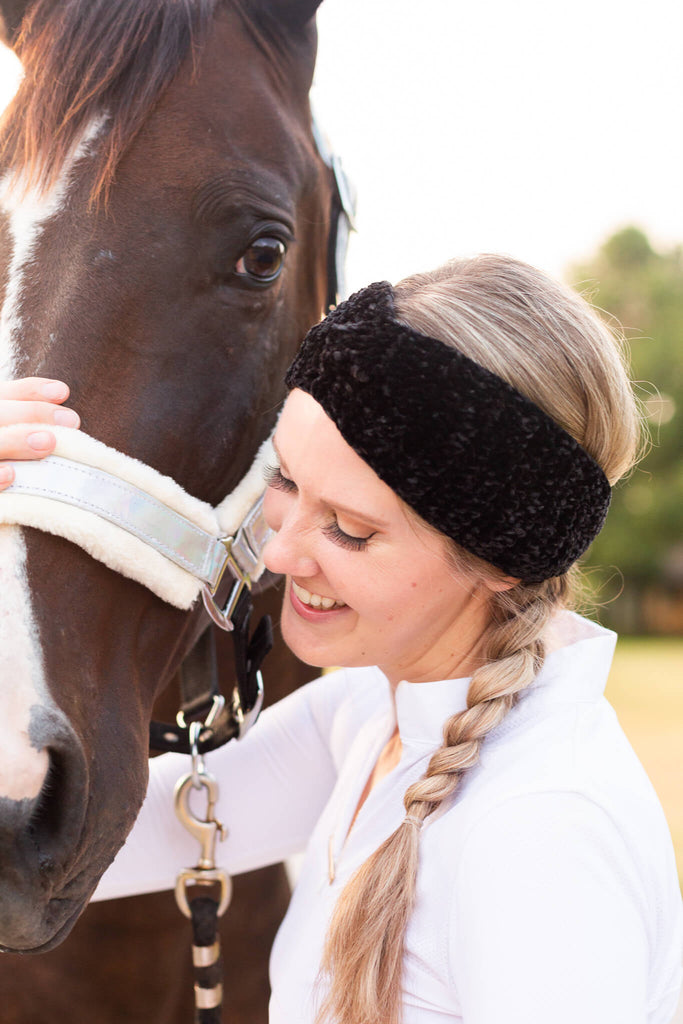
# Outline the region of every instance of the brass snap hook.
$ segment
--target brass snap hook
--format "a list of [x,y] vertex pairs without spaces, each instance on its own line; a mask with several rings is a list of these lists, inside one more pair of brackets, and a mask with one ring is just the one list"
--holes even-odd
[[[182,824],[200,843],[200,856],[197,867],[204,870],[212,870],[215,866],[215,846],[217,838],[225,839],[225,828],[215,817],[215,807],[218,796],[218,785],[215,777],[204,769],[181,777],[176,785],[174,793],[174,807],[177,815]],[[197,782],[200,789],[205,789],[207,796],[207,808],[204,818],[197,817],[190,806],[190,793]]]
[[[186,892],[189,887],[195,885],[220,885],[218,916],[223,915],[230,901],[232,889],[229,874],[215,865],[215,847],[217,839],[224,840],[225,828],[215,817],[215,807],[218,796],[218,784],[215,777],[202,768],[199,772],[192,772],[180,778],[174,790],[174,807],[179,820],[188,831],[200,843],[200,856],[196,867],[184,869],[178,875],[175,890],[176,901],[182,913],[190,919],[191,912]],[[197,784],[206,791],[207,804],[204,818],[197,817],[190,806],[190,794]]]

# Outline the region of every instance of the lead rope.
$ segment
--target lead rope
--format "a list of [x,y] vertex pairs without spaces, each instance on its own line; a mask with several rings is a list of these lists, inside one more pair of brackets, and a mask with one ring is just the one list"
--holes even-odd
[[[200,844],[200,856],[195,866],[181,870],[176,880],[175,895],[177,904],[182,913],[191,920],[193,933],[192,956],[194,974],[195,1024],[220,1024],[222,1018],[223,974],[218,923],[230,903],[232,884],[229,873],[215,864],[216,842],[226,838],[226,830],[216,816],[219,787],[216,777],[207,770],[203,755],[205,751],[226,742],[232,737],[242,737],[256,718],[260,709],[263,693],[260,665],[272,646],[272,631],[269,617],[262,619],[249,639],[251,605],[249,580],[231,609],[230,624],[234,642],[235,669],[237,682],[230,701],[212,691],[205,695],[211,701],[206,719],[187,723],[184,711],[179,712],[173,743],[182,750],[186,742],[191,758],[191,770],[177,781],[174,793],[174,809],[181,823]],[[206,801],[203,815],[196,814],[191,805],[192,793],[202,794]],[[216,727],[226,716],[221,728]]]
[[223,968],[218,927],[218,901],[207,896],[194,898],[191,903],[193,936],[192,955],[195,972],[195,1024],[220,1024],[223,991],[222,984]]
[[[229,905],[232,891],[231,878],[225,870],[215,865],[215,848],[217,839],[223,840],[227,833],[214,814],[219,792],[217,780],[208,770],[197,746],[202,724],[195,722],[189,726],[192,752],[192,771],[180,778],[175,788],[174,803],[176,814],[183,825],[200,843],[200,856],[196,866],[181,870],[176,881],[175,895],[180,911],[191,920],[193,932],[192,957],[194,972],[195,1024],[221,1024],[223,997],[223,969],[217,923]],[[192,791],[204,790],[206,795],[206,810],[203,817],[196,816],[190,805],[190,798]],[[199,890],[199,894],[190,895],[193,889]]]

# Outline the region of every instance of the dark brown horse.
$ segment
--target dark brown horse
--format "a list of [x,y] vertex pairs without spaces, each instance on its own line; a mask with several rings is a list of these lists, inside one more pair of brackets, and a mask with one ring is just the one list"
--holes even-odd
[[[0,370],[10,377],[36,373],[68,380],[86,432],[176,479],[187,492],[216,506],[245,473],[259,444],[270,432],[282,394],[282,374],[299,341],[324,306],[332,181],[312,139],[308,94],[315,57],[314,0],[41,0],[34,6],[8,0],[0,5],[11,35],[19,29],[26,77],[3,125],[2,148]],[[186,935],[185,923],[164,896],[91,908],[64,945],[38,959],[9,954],[50,950],[66,938],[135,819],[146,785],[148,725],[154,706],[204,625],[201,608],[180,612],[140,585],[110,570],[73,544],[38,530],[4,527],[0,529],[0,720],[7,736],[0,765],[0,920],[2,1020],[16,1024],[72,1020],[169,1022],[190,1019],[184,952],[170,933]],[[228,982],[233,1022],[262,1020],[248,989],[262,989],[264,954],[282,905],[281,876],[269,901],[257,897],[263,878],[247,890],[248,919],[227,915],[240,935]],[[295,686],[303,674],[282,656],[269,662],[267,675]],[[132,976],[128,965],[131,942],[145,953]],[[245,973],[252,960],[260,964],[256,981]]]

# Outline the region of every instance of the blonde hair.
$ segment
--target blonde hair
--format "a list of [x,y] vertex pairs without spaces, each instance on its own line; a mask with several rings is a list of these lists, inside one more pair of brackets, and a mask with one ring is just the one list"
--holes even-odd
[[[640,417],[618,340],[583,298],[536,269],[507,257],[484,255],[468,260],[455,260],[434,271],[407,278],[394,288],[398,320],[459,350],[521,391],[560,424],[595,458],[612,484],[633,465],[639,445]],[[543,630],[554,611],[570,602],[574,571],[538,584],[517,583],[511,589],[491,594],[490,623],[484,638],[484,663],[471,676],[466,709],[451,716],[444,725],[442,746],[432,755],[424,776],[403,795],[407,818],[354,875],[339,897],[327,936],[320,974],[330,985],[317,1021],[339,1024],[398,1024],[401,1018],[404,935],[414,901],[421,823],[455,792],[463,775],[478,761],[481,745],[490,731],[498,726],[540,670],[545,656]],[[453,567],[474,577],[500,578],[502,573],[452,544]]]

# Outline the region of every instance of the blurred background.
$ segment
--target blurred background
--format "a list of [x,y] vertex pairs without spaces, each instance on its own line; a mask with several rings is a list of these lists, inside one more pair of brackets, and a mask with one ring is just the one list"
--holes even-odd
[[[633,372],[650,429],[649,452],[625,484],[617,488],[607,526],[586,559],[594,609],[591,613],[621,634],[608,695],[663,801],[683,871],[683,261],[683,59],[683,4],[678,0],[577,0],[563,8],[543,0],[477,0],[325,0],[319,12],[319,58],[313,95],[317,112],[358,191],[357,228],[349,253],[348,282],[350,290],[380,278],[396,279],[454,256],[483,251],[505,251],[550,271],[590,294],[596,304],[621,323],[630,344]],[[0,61],[0,103],[10,97],[19,70],[7,52]]]

